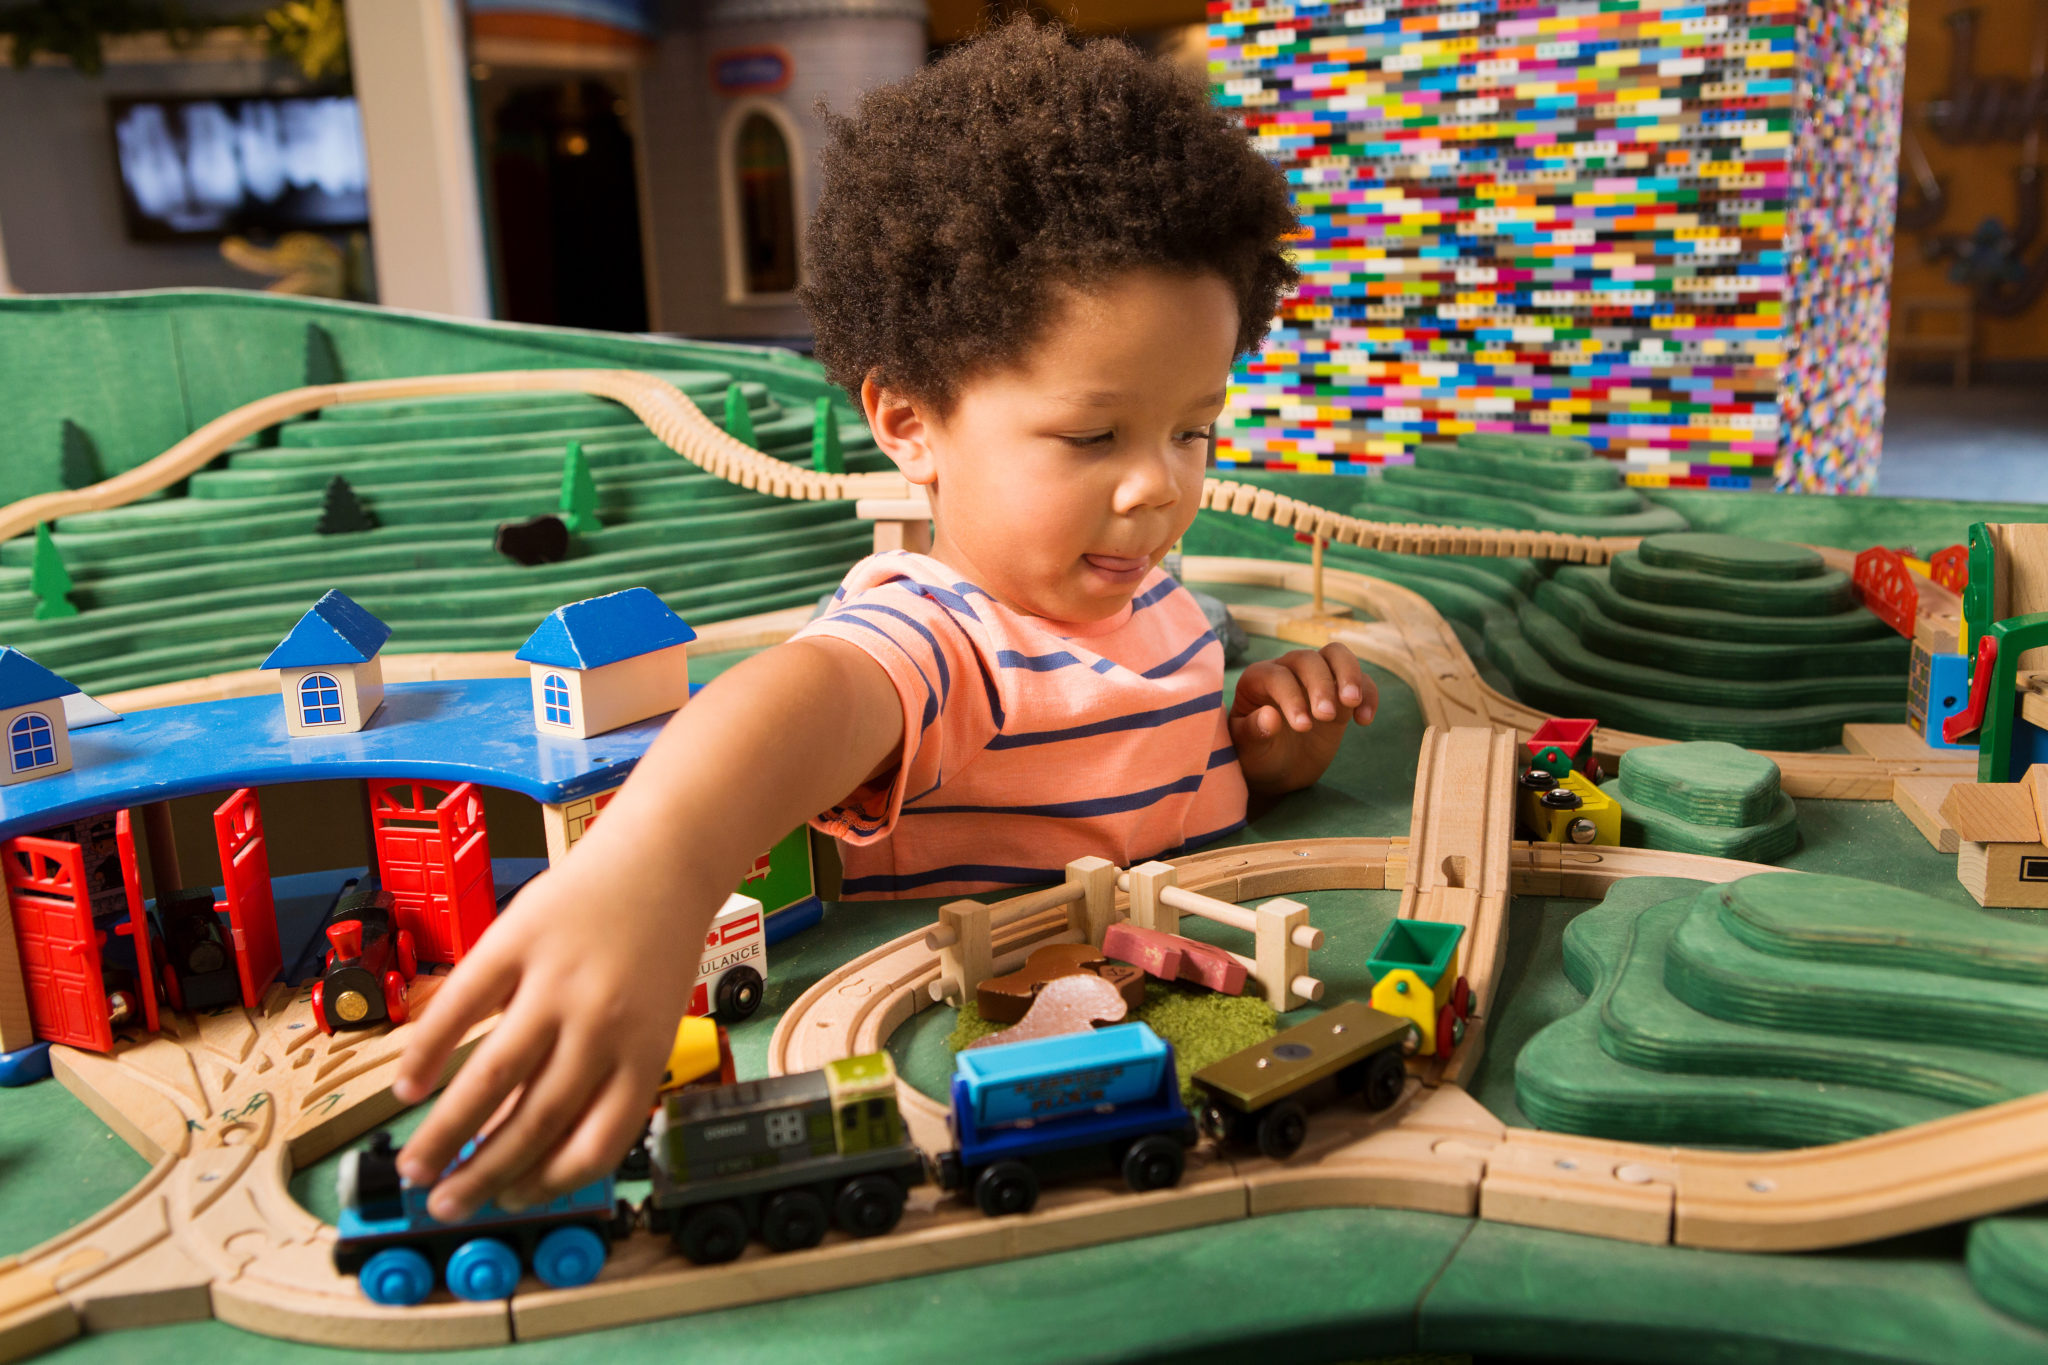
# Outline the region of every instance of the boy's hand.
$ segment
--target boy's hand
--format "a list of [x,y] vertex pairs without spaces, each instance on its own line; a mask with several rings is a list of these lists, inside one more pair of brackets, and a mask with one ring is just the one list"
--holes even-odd
[[414,1027],[393,1092],[403,1103],[417,1103],[429,1094],[450,1053],[470,1026],[502,1007],[500,1023],[478,1045],[400,1155],[400,1171],[416,1184],[436,1181],[472,1134],[493,1123],[473,1157],[432,1191],[428,1212],[443,1222],[461,1221],[492,1196],[508,1208],[541,1203],[611,1171],[645,1124],[695,972],[698,943],[677,943],[675,909],[655,903],[626,868],[586,855],[530,883],[451,974]]
[[1280,794],[1314,784],[1333,760],[1347,723],[1370,724],[1378,704],[1377,690],[1347,646],[1333,642],[1319,651],[1299,650],[1248,666],[1240,676],[1229,717],[1231,736],[1251,791],[1264,794]]

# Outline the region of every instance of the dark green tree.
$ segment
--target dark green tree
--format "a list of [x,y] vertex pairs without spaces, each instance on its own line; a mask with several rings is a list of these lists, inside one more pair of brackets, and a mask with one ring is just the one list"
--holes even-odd
[[74,490],[85,488],[97,483],[105,478],[96,446],[89,434],[70,419],[63,419],[61,432],[60,479],[64,488]]
[[322,513],[316,527],[319,534],[326,535],[360,532],[375,528],[377,524],[374,515],[361,501],[345,478],[337,474],[331,478],[325,489]]
[[78,608],[69,601],[68,595],[73,585],[46,523],[37,523],[30,579],[31,589],[37,600],[32,616],[37,620],[55,620],[79,615]]
[[304,383],[309,386],[344,382],[345,376],[336,347],[330,334],[319,324],[309,322],[306,327],[305,348]]
[[574,535],[587,535],[599,529],[601,524],[596,513],[597,493],[592,475],[580,442],[569,441],[566,448],[559,509],[568,530]]
[[814,471],[827,474],[844,474],[846,469],[837,420],[834,413],[832,399],[828,396],[821,396],[815,401],[811,457]]
[[749,447],[757,447],[758,443],[752,422],[750,410],[739,383],[730,383],[725,393],[724,426],[727,433]]

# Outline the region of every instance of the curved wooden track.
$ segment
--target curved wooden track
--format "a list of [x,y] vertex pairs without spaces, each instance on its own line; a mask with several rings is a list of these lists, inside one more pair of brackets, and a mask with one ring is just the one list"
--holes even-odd
[[[306,386],[258,399],[215,418],[144,464],[83,489],[39,494],[0,509],[0,541],[28,532],[39,522],[125,505],[193,474],[241,441],[271,426],[335,404],[478,393],[573,392],[611,399],[631,410],[663,444],[717,477],[777,497],[801,500],[862,499],[899,502],[922,499],[922,492],[896,473],[822,474],[765,454],[727,434],[674,386],[653,375],[624,369],[553,369],[499,371]],[[1635,540],[1364,521],[1246,485],[1208,477],[1202,489],[1202,507],[1244,515],[1344,543],[1404,553],[1512,556],[1600,563]]]

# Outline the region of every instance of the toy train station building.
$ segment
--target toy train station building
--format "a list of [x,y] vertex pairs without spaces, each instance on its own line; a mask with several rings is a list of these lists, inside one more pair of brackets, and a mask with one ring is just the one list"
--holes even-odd
[[[0,934],[0,1084],[29,1079],[47,1069],[44,1043],[110,1052],[123,1029],[158,1027],[158,998],[179,998],[164,951],[165,922],[148,916],[136,836],[141,829],[157,902],[194,898],[177,880],[169,804],[174,798],[225,793],[211,816],[222,882],[207,898],[231,948],[241,1005],[254,1009],[292,965],[281,942],[260,793],[276,785],[347,778],[361,783],[362,806],[336,818],[367,821],[366,852],[423,964],[457,962],[491,925],[498,904],[482,788],[500,788],[539,802],[551,858],[564,855],[627,776],[688,690],[684,645],[695,633],[643,588],[569,606],[549,616],[527,645],[534,676],[383,684],[375,662],[389,628],[338,592],[321,599],[265,662],[280,671],[280,692],[145,710],[69,731],[63,699],[78,689],[16,650],[0,650],[0,730],[8,735],[13,785],[0,789],[0,861],[10,922]],[[808,843],[801,829],[777,846],[779,891],[768,891],[767,854],[744,890],[788,910],[773,938],[817,917]],[[549,723],[545,709],[568,682],[571,723]]]

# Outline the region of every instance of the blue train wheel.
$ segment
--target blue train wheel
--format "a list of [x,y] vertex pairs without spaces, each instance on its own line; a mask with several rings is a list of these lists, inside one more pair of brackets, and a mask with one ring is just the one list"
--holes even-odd
[[444,1274],[449,1288],[456,1297],[470,1301],[485,1301],[509,1297],[515,1288],[521,1273],[518,1257],[508,1245],[493,1238],[479,1237],[462,1244],[450,1258]]
[[365,1296],[374,1303],[390,1306],[411,1306],[422,1302],[432,1290],[435,1280],[433,1269],[425,1256],[413,1248],[389,1248],[372,1255],[358,1273],[359,1284]]
[[534,1253],[534,1269],[537,1276],[551,1288],[568,1288],[587,1284],[597,1276],[607,1257],[607,1248],[604,1239],[586,1226],[567,1226],[554,1229],[541,1239]]

